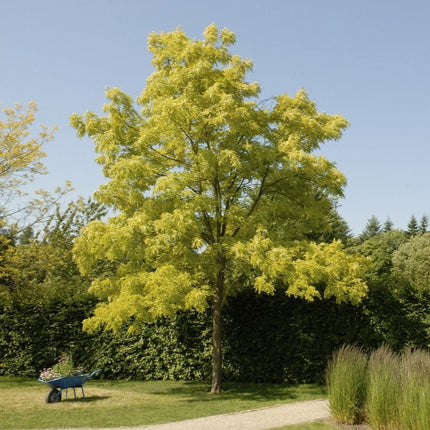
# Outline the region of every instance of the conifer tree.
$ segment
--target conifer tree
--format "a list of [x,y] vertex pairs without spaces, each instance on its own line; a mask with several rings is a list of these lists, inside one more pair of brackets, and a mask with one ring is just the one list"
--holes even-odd
[[390,218],[387,218],[384,224],[383,228],[383,232],[386,233],[393,230],[393,225],[394,225]]
[[420,231],[420,229],[417,221],[414,215],[412,215],[409,222],[407,228],[408,226],[407,231],[408,235],[412,237],[417,235]]
[[423,215],[420,221],[420,225],[419,229],[420,233],[426,233],[428,228],[429,223],[429,219],[428,219],[427,215]]
[[368,220],[366,225],[363,231],[360,236],[360,239],[363,241],[367,240],[372,237],[375,236],[381,232],[381,225],[379,221],[375,215],[372,215]]

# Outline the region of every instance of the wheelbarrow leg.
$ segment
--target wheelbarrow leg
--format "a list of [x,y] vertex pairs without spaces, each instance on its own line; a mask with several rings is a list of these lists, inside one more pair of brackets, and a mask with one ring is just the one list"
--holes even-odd
[[82,392],[83,400],[86,400],[84,392],[84,389],[82,385],[81,388]]
[[[76,387],[68,387],[71,388],[72,388],[74,392],[74,399],[76,402],[77,398],[75,388]],[[68,399],[68,388],[66,388],[64,389],[66,394],[66,399]]]

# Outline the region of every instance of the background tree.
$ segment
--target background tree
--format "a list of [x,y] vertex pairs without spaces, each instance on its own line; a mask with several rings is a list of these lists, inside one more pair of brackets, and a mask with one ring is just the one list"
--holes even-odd
[[371,265],[367,271],[366,277],[373,284],[376,282],[380,282],[384,283],[386,281],[385,277],[391,273],[393,264],[392,262],[393,254],[404,244],[408,241],[408,237],[406,233],[400,230],[392,230],[385,233],[378,234],[373,236],[355,248],[353,250],[369,258],[371,262]]
[[412,236],[409,241],[400,246],[397,251],[393,254],[393,270],[392,268],[393,279],[396,287],[394,291],[398,300],[406,311],[409,321],[413,323],[414,329],[407,346],[428,347],[430,340],[430,322],[429,318],[430,310],[430,233],[425,233]]
[[353,237],[351,230],[347,223],[341,216],[335,207],[327,214],[327,226],[326,231],[322,232],[311,233],[307,235],[307,239],[319,242],[331,242],[334,240],[340,240],[345,245],[349,244],[349,243]]
[[360,240],[363,241],[367,240],[372,237],[380,233],[381,231],[381,226],[379,221],[376,216],[372,215],[368,220],[366,225],[363,231],[360,236]]
[[407,232],[410,237],[417,235],[420,231],[420,229],[417,220],[414,215],[412,215],[408,224]]
[[212,308],[213,357],[212,362],[212,393],[221,391],[222,359],[222,309],[228,297],[246,286],[251,286],[261,293],[273,294],[278,280],[286,284],[286,294],[311,299],[334,296],[339,300],[359,301],[366,292],[359,259],[344,252],[340,242],[316,244],[306,240],[306,234],[326,231],[333,200],[341,195],[346,180],[330,161],[313,153],[325,140],[339,139],[348,122],[342,116],[319,113],[304,91],[299,91],[294,98],[284,94],[275,98],[271,109],[258,103],[259,85],[245,81],[245,74],[252,69],[252,62],[231,54],[227,48],[236,41],[231,31],[211,25],[205,31],[203,40],[191,40],[179,29],[170,33],[150,34],[149,45],[155,70],[137,101],[140,112],[129,96],[116,89],[107,90],[103,117],[89,111],[84,117],[74,114],[71,121],[80,136],[88,135],[94,140],[98,158],[108,182],[95,193],[99,201],[114,208],[118,213],[106,222],[94,222],[85,228],[75,247],[76,259],[83,273],[91,275],[101,261],[109,260],[117,267],[113,275],[96,277],[91,287],[101,300],[93,317],[84,323],[87,330],[103,326],[117,330],[126,322],[135,331],[147,321],[163,316],[171,316],[181,309],[205,309],[209,304]]
[[383,232],[386,233],[393,230],[393,227],[394,225],[390,218],[387,218],[383,226]]
[[72,255],[73,242],[82,227],[92,220],[99,219],[105,214],[104,207],[89,200],[86,202],[81,198],[74,202],[70,202],[64,211],[59,207],[49,217],[46,221],[43,229],[36,234],[30,235],[27,228],[18,242],[8,248],[2,263],[2,267],[5,274],[5,280],[0,283],[0,291],[4,299],[10,299],[16,302],[25,303],[43,303],[60,298],[63,300],[74,296],[85,295],[90,282],[81,276]]
[[427,215],[423,215],[420,221],[420,224],[419,229],[420,233],[426,233],[428,228],[429,222]]
[[8,229],[4,227],[0,229],[0,292],[0,296],[2,291],[6,291],[11,290],[12,286],[12,282],[10,274],[10,269],[8,266],[7,262],[11,247],[13,247],[15,243],[15,237],[12,232]]
[[426,233],[414,237],[406,243],[401,246],[393,256],[393,272],[397,278],[406,281],[411,287],[417,291],[430,291],[430,234]]
[[15,246],[17,242],[29,242],[33,234],[32,226],[44,220],[59,205],[60,199],[72,188],[68,182],[63,189],[58,188],[52,193],[42,190],[36,191],[30,195],[25,190],[26,185],[35,180],[37,175],[47,174],[47,170],[42,160],[46,155],[43,147],[53,137],[53,131],[42,125],[40,133],[32,138],[30,132],[34,124],[37,105],[33,102],[28,105],[27,110],[17,103],[13,109],[2,109],[3,118],[0,118],[0,256],[0,291],[7,292],[14,288],[14,282],[10,262],[10,257],[16,250]]
[[430,325],[428,317],[429,313],[430,293],[428,287],[429,273],[429,251],[427,235],[416,235],[411,238],[407,232],[399,230],[393,230],[372,237],[353,249],[366,257],[370,260],[370,265],[366,275],[366,280],[369,288],[368,293],[361,305],[365,314],[369,316],[371,324],[371,330],[377,333],[383,341],[396,351],[400,351],[407,347],[427,347],[430,339]]
[[4,119],[0,119],[0,227],[7,225],[16,229],[16,225],[20,220],[21,228],[25,228],[30,217],[33,224],[43,218],[55,204],[70,188],[70,183],[63,189],[57,188],[53,194],[39,189],[31,199],[26,199],[27,193],[23,190],[26,185],[34,180],[37,175],[46,174],[47,170],[42,160],[46,155],[43,147],[53,136],[53,131],[42,125],[40,133],[35,137],[30,137],[30,130],[33,125],[37,108],[36,103],[31,102],[25,111],[22,105],[16,104],[14,108],[6,108],[2,110]]
[[410,295],[406,295],[399,288],[399,281],[392,275],[393,267],[393,255],[409,240],[406,232],[399,230],[393,230],[386,233],[377,234],[359,245],[353,250],[367,257],[370,263],[366,276],[368,288],[368,293],[362,304],[363,312],[369,316],[371,330],[380,336],[380,343],[385,342],[392,348],[399,351],[408,346],[424,346],[425,331],[421,318],[417,317],[416,306],[418,301]]

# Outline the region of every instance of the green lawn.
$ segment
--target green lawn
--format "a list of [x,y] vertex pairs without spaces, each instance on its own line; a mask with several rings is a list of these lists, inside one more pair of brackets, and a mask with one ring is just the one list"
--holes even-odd
[[[86,401],[73,401],[73,391],[69,389],[69,399],[55,404],[45,404],[45,397],[48,391],[48,387],[34,379],[22,378],[0,377],[0,403],[1,407],[0,422],[0,429],[31,429],[79,427],[115,427],[145,425],[175,421],[268,406],[283,403],[327,397],[325,387],[314,385],[298,385],[294,386],[265,384],[225,384],[225,391],[218,395],[211,395],[208,390],[210,384],[201,382],[165,381],[116,381],[92,380],[85,385]],[[330,429],[331,427],[293,427],[287,429],[308,430]],[[80,400],[80,389],[77,393]]]

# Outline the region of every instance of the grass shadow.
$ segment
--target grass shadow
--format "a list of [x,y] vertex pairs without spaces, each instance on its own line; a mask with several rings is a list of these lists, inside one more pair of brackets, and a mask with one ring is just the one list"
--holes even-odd
[[305,396],[314,396],[315,398],[319,396],[325,396],[325,388],[319,385],[309,385],[303,386],[280,384],[250,383],[224,383],[224,390],[218,395],[209,395],[210,389],[210,383],[206,382],[183,382],[182,384],[169,387],[162,391],[160,390],[151,391],[151,394],[182,397],[184,402],[223,401],[230,399],[236,399],[255,401],[283,401],[288,400],[292,401],[296,400],[300,400]]
[[85,399],[81,397],[77,397],[76,401],[74,398],[70,396],[67,398],[63,398],[60,403],[89,403],[106,400],[112,397],[108,396],[100,396],[94,395],[92,396],[86,396]]

